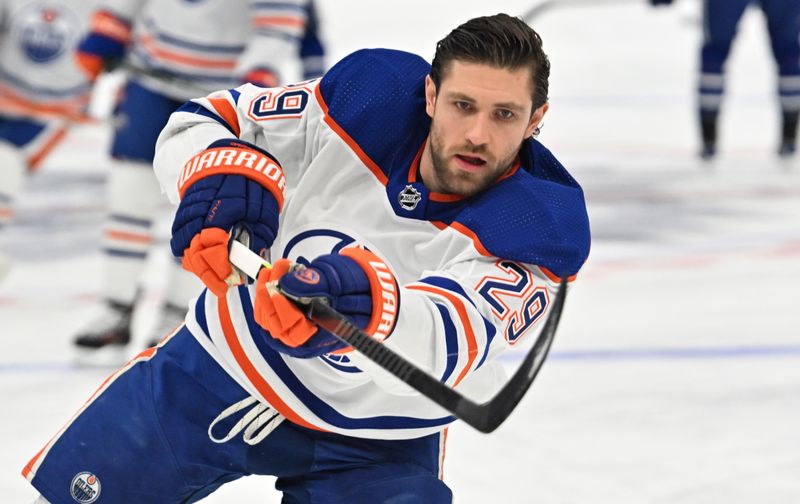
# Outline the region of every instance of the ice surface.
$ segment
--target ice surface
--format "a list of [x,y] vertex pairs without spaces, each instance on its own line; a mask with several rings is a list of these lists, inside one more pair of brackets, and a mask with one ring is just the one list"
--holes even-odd
[[[593,252],[568,300],[551,358],[516,412],[497,432],[484,436],[459,423],[450,429],[444,475],[460,503],[800,503],[800,309],[800,162],[780,162],[774,155],[778,134],[776,82],[762,15],[755,9],[744,18],[730,64],[729,89],[722,118],[719,159],[711,165],[698,162],[693,91],[699,38],[698,2],[682,0],[670,9],[651,9],[644,0],[552,9],[534,22],[552,59],[551,109],[541,137],[585,187],[593,231]],[[79,128],[28,185],[18,207],[18,220],[0,234],[0,249],[14,257],[15,267],[0,287],[0,328],[4,349],[0,360],[4,445],[0,453],[0,485],[4,502],[31,502],[35,493],[18,473],[24,464],[64,423],[110,371],[74,367],[68,337],[91,313],[98,297],[106,128],[96,126]],[[452,1],[320,2],[333,59],[359,48],[383,46],[411,50],[430,59],[435,42],[456,24],[473,16],[498,12],[523,13],[533,4],[522,1]],[[253,477],[228,485],[203,502],[280,502],[270,479]],[[159,276],[167,253],[150,261],[147,302],[154,306],[164,293]],[[139,331],[149,323],[146,311],[137,321]]]

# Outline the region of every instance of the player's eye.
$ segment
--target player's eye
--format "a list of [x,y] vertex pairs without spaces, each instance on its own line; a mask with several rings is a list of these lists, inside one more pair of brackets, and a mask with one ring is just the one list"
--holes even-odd
[[510,110],[506,109],[500,109],[496,111],[497,116],[501,119],[506,120],[510,120],[514,118],[515,116],[514,112]]
[[455,107],[460,110],[464,111],[468,111],[472,109],[472,105],[469,102],[461,100],[459,100],[454,102]]

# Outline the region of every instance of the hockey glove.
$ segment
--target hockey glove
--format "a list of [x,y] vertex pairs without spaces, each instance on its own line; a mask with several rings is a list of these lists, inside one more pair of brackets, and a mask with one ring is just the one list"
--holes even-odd
[[255,146],[239,140],[226,139],[214,142],[205,150],[197,154],[185,164],[179,180],[178,188],[181,198],[172,226],[171,250],[176,257],[183,257],[183,267],[196,274],[216,296],[224,296],[228,288],[224,281],[232,272],[228,259],[229,232],[240,224],[250,236],[250,248],[263,256],[274,240],[277,232],[279,214],[283,204],[284,176],[280,165],[266,152]]
[[254,84],[254,85],[267,88],[271,87],[275,87],[279,85],[279,80],[276,73],[266,68],[259,68],[248,71],[243,77],[242,82]]
[[92,16],[90,33],[81,40],[77,48],[76,57],[78,65],[90,80],[95,80],[101,71],[109,69],[119,63],[125,54],[127,46],[131,38],[131,23],[119,18],[107,11],[99,11]]
[[347,248],[336,254],[323,255],[312,261],[308,267],[290,270],[289,262],[283,259],[275,263],[272,270],[262,270],[257,280],[254,313],[256,322],[268,331],[267,342],[276,350],[299,358],[310,358],[344,349],[348,346],[329,332],[312,324],[287,296],[294,298],[322,298],[333,308],[380,341],[385,340],[394,328],[398,305],[398,289],[393,274],[382,260],[367,250],[356,248]]

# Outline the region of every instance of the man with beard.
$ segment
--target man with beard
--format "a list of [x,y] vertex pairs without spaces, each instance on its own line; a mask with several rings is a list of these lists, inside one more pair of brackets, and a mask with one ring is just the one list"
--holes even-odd
[[[171,249],[207,286],[180,329],[110,378],[81,412],[24,470],[25,475],[50,502],[69,502],[68,488],[85,500],[105,495],[109,502],[194,502],[227,481],[249,474],[274,474],[286,502],[452,502],[452,491],[441,481],[445,431],[455,418],[308,320],[287,297],[321,297],[371,335],[442,381],[480,402],[493,395],[505,380],[496,356],[541,329],[560,277],[574,278],[589,253],[589,230],[582,189],[535,136],[547,109],[549,63],[538,34],[519,19],[500,14],[468,20],[439,42],[432,66],[414,54],[384,49],[362,50],[345,57],[320,80],[267,89],[246,85],[190,101],[174,114],[159,138],[154,166],[164,189],[177,206]],[[253,284],[229,287],[228,243],[232,232],[244,229],[251,249],[273,262]]]

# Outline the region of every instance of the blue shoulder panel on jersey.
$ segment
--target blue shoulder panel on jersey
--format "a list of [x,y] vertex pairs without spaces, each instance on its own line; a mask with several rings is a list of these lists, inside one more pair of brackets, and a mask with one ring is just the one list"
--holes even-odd
[[522,168],[512,176],[494,185],[479,197],[470,201],[456,217],[456,221],[473,231],[486,249],[494,256],[544,267],[559,276],[576,274],[588,256],[590,245],[589,223],[582,189],[550,151],[535,139],[524,142],[520,155]]
[[[322,79],[319,86],[330,116],[388,176],[393,168],[407,169],[428,133],[430,122],[425,110],[424,80],[431,66],[419,56],[401,51],[385,49],[366,49],[352,53],[333,66]],[[374,114],[375,109],[382,110],[383,114]]]
[[[543,266],[557,275],[575,275],[587,258],[590,244],[588,219],[582,190],[557,159],[537,140],[524,142],[520,154],[522,168],[512,176],[496,184],[478,197],[453,203],[422,201],[414,212],[395,212],[404,217],[440,221],[449,224],[457,222],[473,231],[489,253],[501,258]],[[406,173],[430,129],[430,120],[425,111],[424,80],[431,66],[417,55],[389,49],[365,49],[351,54],[332,67],[318,85],[330,116],[377,165],[388,179],[392,202],[397,191],[405,187]],[[423,187],[417,187],[425,200],[427,192]],[[376,108],[384,113],[375,115]]]

